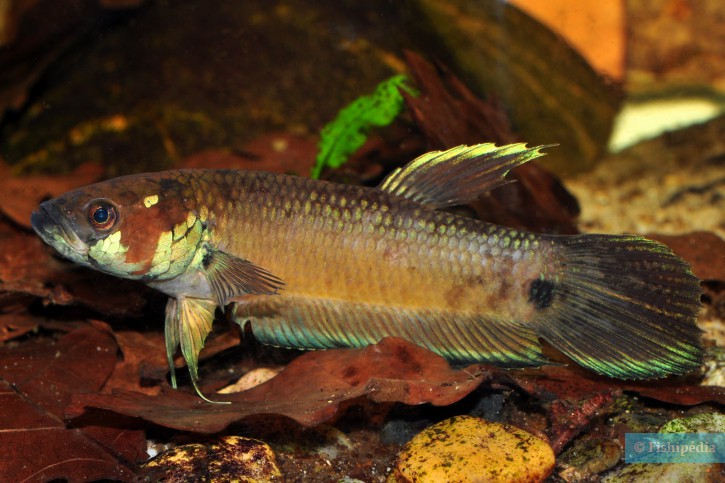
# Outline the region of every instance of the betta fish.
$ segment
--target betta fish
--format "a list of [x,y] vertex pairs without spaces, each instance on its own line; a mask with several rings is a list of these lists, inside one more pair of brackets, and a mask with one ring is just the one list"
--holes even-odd
[[400,337],[439,354],[452,363],[486,363],[513,368],[540,366],[549,362],[542,353],[541,338],[579,364],[599,374],[622,379],[645,379],[685,373],[698,367],[702,358],[701,332],[696,323],[701,293],[699,283],[687,264],[664,245],[639,236],[586,234],[569,236],[533,234],[457,215],[441,209],[469,202],[482,193],[506,183],[511,169],[542,155],[542,146],[480,144],[427,153],[391,173],[375,189],[263,172],[195,169],[131,175],[87,186],[41,204],[32,217],[33,228],[44,241],[73,262],[116,276],[140,281],[168,295],[165,320],[166,347],[172,386],[176,387],[173,358],[180,347],[198,395],[198,357],[220,306],[240,325],[249,324],[259,342],[287,348],[314,349],[366,346],[388,336]]

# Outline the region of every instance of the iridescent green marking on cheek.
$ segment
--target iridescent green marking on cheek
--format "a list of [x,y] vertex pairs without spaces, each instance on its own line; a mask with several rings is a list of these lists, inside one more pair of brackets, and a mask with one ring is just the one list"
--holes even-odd
[[99,241],[89,247],[89,255],[94,259],[98,261],[118,259],[125,260],[125,254],[128,250],[128,248],[120,244],[122,233],[119,231]]
[[186,253],[190,246],[195,247],[195,244],[191,244],[185,239],[181,239],[179,240],[175,240],[171,247],[170,262],[175,263],[186,258]]
[[114,254],[118,253],[122,254],[127,252],[128,248],[120,244],[122,232],[119,231],[103,239],[100,249],[104,252],[110,254]]
[[172,231],[167,231],[160,234],[157,245],[148,275],[152,277],[155,277],[168,271],[170,267],[172,250],[172,243],[173,235]]
[[170,252],[171,247],[172,243],[172,231],[167,231],[160,234],[157,244],[156,253],[166,253]]
[[188,230],[188,225],[187,227],[186,221],[183,222],[175,226],[172,231],[173,235],[172,237],[172,241],[175,242],[185,236]]
[[126,253],[129,248],[121,243],[122,233],[120,230],[89,246],[88,256],[96,262],[98,266],[111,273],[124,276],[127,276],[144,268],[144,262],[130,264],[126,262]]
[[170,231],[162,233],[158,240],[149,275],[153,277],[158,277],[162,275],[166,278],[172,278],[184,272],[193,258],[203,234],[202,224],[193,213],[190,213],[186,220],[177,225]]

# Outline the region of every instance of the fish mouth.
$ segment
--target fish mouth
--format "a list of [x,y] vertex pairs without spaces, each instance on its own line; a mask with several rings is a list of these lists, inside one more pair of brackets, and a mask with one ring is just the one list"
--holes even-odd
[[87,244],[81,240],[64,217],[57,214],[57,208],[49,202],[43,202],[38,209],[31,214],[31,224],[36,233],[47,243],[54,247],[65,256],[69,256],[69,250],[78,255],[87,256],[89,248]]

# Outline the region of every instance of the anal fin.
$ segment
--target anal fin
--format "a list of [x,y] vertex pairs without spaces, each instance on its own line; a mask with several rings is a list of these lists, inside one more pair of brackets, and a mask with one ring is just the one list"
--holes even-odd
[[254,297],[233,307],[232,316],[241,326],[250,319],[254,335],[260,342],[281,347],[305,349],[320,349],[342,347],[360,347],[376,343],[386,336],[398,336],[428,349],[455,363],[489,363],[507,367],[524,367],[539,366],[549,362],[542,354],[538,338],[533,331],[515,322],[489,319],[476,314],[471,315],[430,309],[379,306],[335,300],[286,295],[282,297]]

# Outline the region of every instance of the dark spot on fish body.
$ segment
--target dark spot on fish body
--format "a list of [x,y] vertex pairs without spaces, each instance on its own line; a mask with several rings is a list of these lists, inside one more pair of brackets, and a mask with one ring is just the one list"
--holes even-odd
[[159,180],[159,187],[162,192],[171,191],[181,191],[183,187],[182,183],[175,179],[171,178],[163,178]]
[[444,294],[444,298],[449,308],[454,310],[459,309],[464,299],[465,286],[458,284],[446,290]]
[[464,278],[461,283],[457,283],[453,285],[444,292],[444,299],[450,310],[461,310],[471,306],[472,302],[476,304],[477,310],[485,310],[489,306],[489,301],[484,297],[485,291],[485,282],[482,276],[477,275]]
[[548,307],[552,304],[556,291],[556,286],[554,282],[548,280],[536,279],[531,282],[529,290],[529,301],[538,309],[543,309]]
[[317,194],[317,199],[319,204],[323,205],[327,203],[329,198],[329,194],[324,190],[319,190]]
[[213,259],[213,256],[211,252],[207,251],[203,256],[202,260],[202,264],[205,270],[206,269],[207,269],[211,263]]
[[509,277],[501,277],[498,281],[498,288],[495,292],[494,296],[497,301],[502,301],[507,300],[511,297],[513,290],[513,285]]
[[466,278],[467,286],[482,287],[484,286],[484,281],[482,276],[478,275]]

